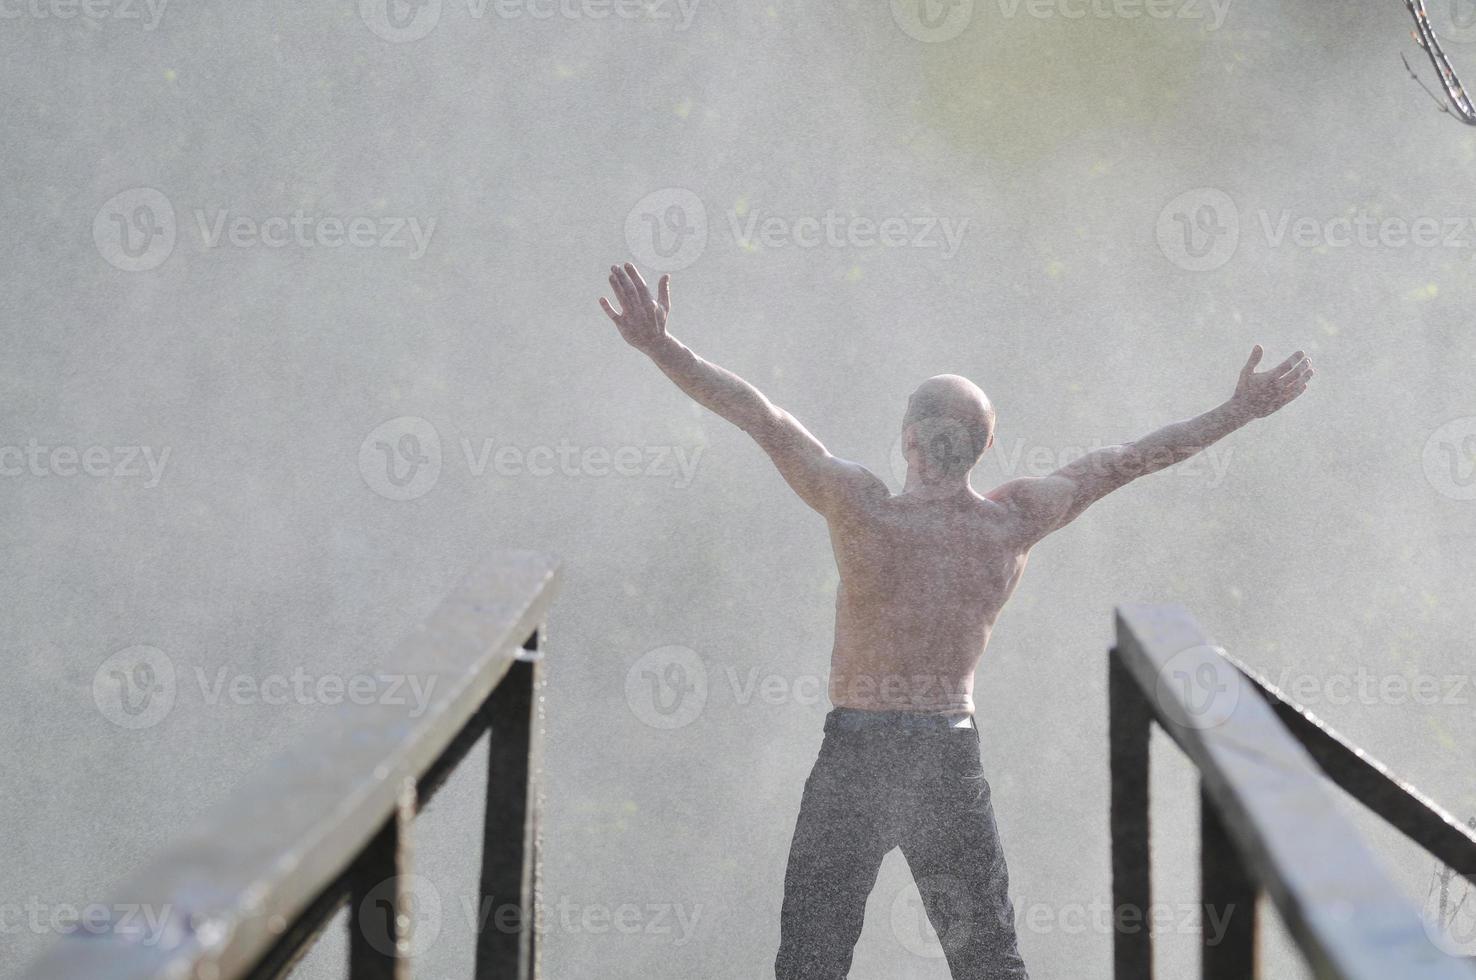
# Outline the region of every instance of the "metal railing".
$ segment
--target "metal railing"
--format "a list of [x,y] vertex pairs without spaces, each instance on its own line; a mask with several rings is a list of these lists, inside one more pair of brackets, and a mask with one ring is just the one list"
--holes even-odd
[[349,903],[349,976],[355,980],[409,977],[406,957],[414,915],[409,906],[409,839],[412,820],[475,743],[490,731],[487,800],[479,885],[482,899],[517,908],[515,928],[483,926],[477,935],[475,978],[537,978],[535,913],[538,887],[538,783],[544,622],[554,589],[557,563],[546,555],[506,551],[481,564],[393,652],[395,673],[427,679],[428,704],[345,704],[325,726],[251,780],[137,873],[118,892],[122,902],[164,915],[163,927],[145,937],[123,928],[73,933],[46,952],[24,975],[32,980],[231,980],[285,976],[341,906]]
[[1147,924],[1151,900],[1149,849],[1149,737],[1156,722],[1195,764],[1200,776],[1201,899],[1203,909],[1216,909],[1226,926],[1218,941],[1201,940],[1202,974],[1206,980],[1242,980],[1259,976],[1257,904],[1262,892],[1269,896],[1315,976],[1341,980],[1473,980],[1476,969],[1437,946],[1426,922],[1401,894],[1336,805],[1324,782],[1328,779],[1467,880],[1476,883],[1476,834],[1214,644],[1180,607],[1141,605],[1117,609],[1117,645],[1109,654],[1111,814],[1115,976],[1120,980],[1149,980],[1153,975],[1153,939]]

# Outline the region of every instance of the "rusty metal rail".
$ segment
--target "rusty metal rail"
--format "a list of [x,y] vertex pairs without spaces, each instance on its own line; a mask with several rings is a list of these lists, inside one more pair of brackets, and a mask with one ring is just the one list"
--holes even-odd
[[1208,980],[1242,980],[1259,976],[1257,905],[1262,892],[1272,900],[1315,976],[1334,980],[1473,980],[1476,970],[1438,947],[1419,914],[1403,897],[1338,808],[1324,784],[1329,779],[1468,880],[1476,882],[1476,835],[1246,667],[1214,646],[1190,616],[1179,607],[1137,605],[1117,609],[1117,645],[1109,654],[1112,865],[1115,910],[1114,963],[1117,980],[1149,980],[1153,975],[1148,803],[1149,737],[1153,723],[1160,725],[1198,768],[1201,785],[1201,900],[1228,923],[1219,942],[1202,942],[1202,975]]
[[410,822],[474,744],[490,731],[487,802],[480,881],[482,898],[506,905],[516,896],[517,928],[483,928],[477,939],[475,978],[536,978],[537,829],[542,637],[558,564],[546,555],[504,551],[477,567],[392,654],[395,673],[423,678],[432,694],[428,705],[345,704],[329,723],[258,775],[137,873],[119,891],[119,900],[164,914],[163,932],[145,938],[123,928],[68,935],[35,962],[25,976],[31,980],[231,980],[285,976],[339,908],[349,902],[350,914],[349,975],[354,980],[407,980],[406,956],[415,916],[407,906]]

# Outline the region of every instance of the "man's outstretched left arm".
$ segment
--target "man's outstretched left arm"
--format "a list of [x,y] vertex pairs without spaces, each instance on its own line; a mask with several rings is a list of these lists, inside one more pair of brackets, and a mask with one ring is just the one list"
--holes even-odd
[[670,309],[670,276],[662,275],[655,298],[633,264],[611,267],[609,282],[621,307],[618,312],[603,296],[599,303],[629,344],[647,355],[688,396],[749,434],[769,456],[791,488],[814,510],[826,515],[858,493],[884,486],[862,466],[834,457],[804,426],[742,378],[702,358],[668,333],[666,328]]
[[1234,393],[1226,402],[1193,418],[1171,424],[1129,443],[1096,450],[1068,463],[1047,477],[1013,480],[992,491],[989,497],[1017,511],[1022,534],[1027,546],[1075,519],[1091,504],[1137,478],[1167,468],[1198,453],[1254,419],[1271,415],[1304,392],[1314,372],[1306,355],[1298,350],[1275,368],[1259,372],[1255,371],[1264,351],[1257,344],[1240,373]]

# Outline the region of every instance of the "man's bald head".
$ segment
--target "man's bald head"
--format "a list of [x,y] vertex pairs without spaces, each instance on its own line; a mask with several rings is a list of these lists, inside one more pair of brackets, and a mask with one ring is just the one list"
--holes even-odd
[[904,452],[910,466],[920,467],[919,475],[925,480],[954,479],[966,475],[992,443],[996,417],[994,409],[984,392],[972,382],[958,375],[945,374],[932,377],[921,383],[910,396],[903,422]]

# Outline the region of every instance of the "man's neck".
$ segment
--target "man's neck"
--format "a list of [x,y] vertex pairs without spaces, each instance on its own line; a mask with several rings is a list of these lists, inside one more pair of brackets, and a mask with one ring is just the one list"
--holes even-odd
[[959,479],[925,480],[913,469],[909,468],[902,490],[903,494],[913,495],[930,499],[945,499],[971,490],[967,475]]

